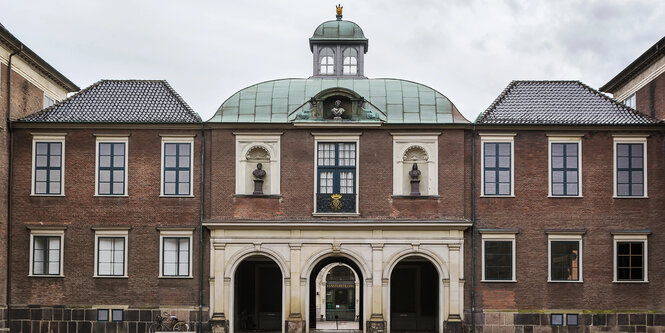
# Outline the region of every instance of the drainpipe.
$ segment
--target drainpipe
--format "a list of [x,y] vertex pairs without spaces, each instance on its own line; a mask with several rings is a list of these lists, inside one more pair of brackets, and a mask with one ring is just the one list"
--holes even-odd
[[13,57],[23,51],[23,44],[21,44],[18,50],[15,51],[10,54],[8,60],[7,91],[6,124],[6,128],[8,132],[8,162],[9,164],[7,190],[7,238],[6,242],[7,246],[6,252],[7,256],[6,283],[7,323],[8,325],[11,320],[10,302],[11,270],[10,250],[11,248],[11,227],[12,200],[11,195],[13,172],[13,134],[11,126],[11,84],[12,62]]
[[475,166],[476,154],[476,124],[474,123],[472,132],[471,145],[471,151],[472,155],[471,162],[472,167],[471,172],[471,220],[472,224],[471,229],[471,319],[472,333],[476,331],[475,322],[475,301],[476,259],[476,229],[475,225],[476,221],[476,197],[475,190],[476,186],[475,177],[476,164]]
[[199,233],[199,302],[198,315],[197,332],[202,333],[202,325],[203,287],[203,271],[204,267],[203,263],[204,257],[204,246],[203,225],[204,203],[204,183],[205,171],[204,173],[205,165],[205,136],[204,125],[202,122],[201,127],[201,168],[200,183],[200,210]]

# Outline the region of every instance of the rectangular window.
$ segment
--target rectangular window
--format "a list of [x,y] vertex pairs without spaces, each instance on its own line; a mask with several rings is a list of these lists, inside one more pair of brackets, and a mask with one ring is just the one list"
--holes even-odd
[[55,104],[56,104],[56,100],[45,94],[43,96],[43,108],[47,108]]
[[482,282],[515,282],[515,237],[518,230],[505,230],[499,231],[492,229],[481,229],[482,239]]
[[162,256],[163,256],[162,273],[163,276],[190,276],[190,237],[163,237],[162,240],[163,251]]
[[615,245],[616,249],[616,281],[645,281],[645,241],[616,241]]
[[163,138],[163,159],[162,163],[163,167],[162,182],[162,194],[166,196],[188,196],[192,195],[192,174],[193,152],[193,139],[183,141],[181,140],[177,141]]
[[550,260],[549,265],[550,277],[549,281],[582,281],[581,266],[581,234],[578,239],[566,239],[563,237],[553,237],[550,234],[549,247]]
[[636,94],[634,93],[624,100],[624,104],[629,107],[636,109]]
[[124,311],[121,309],[113,309],[111,310],[112,316],[112,321],[117,322],[121,322],[123,321],[123,317]]
[[38,195],[63,195],[63,183],[64,163],[63,159],[64,153],[64,137],[56,141],[39,141],[35,140],[33,143],[33,149],[34,153],[33,160],[33,194]]
[[502,196],[508,196],[512,195],[512,142],[482,142],[483,156],[482,160],[483,166],[483,195],[493,196],[497,195]]
[[644,159],[645,143],[616,143],[616,192],[617,196],[645,196],[645,166]]
[[317,212],[355,212],[356,164],[356,143],[341,142],[320,142],[317,146],[318,194],[317,192]]
[[61,275],[61,236],[33,236],[32,271],[32,275]]
[[109,321],[109,310],[107,309],[98,309],[97,312],[97,321]]
[[551,325],[554,326],[563,326],[563,314],[551,314]]
[[579,155],[580,143],[554,142],[550,141],[551,163],[550,167],[551,173],[551,196],[580,196],[580,157]]
[[127,254],[126,244],[127,242],[127,236],[113,236],[109,235],[97,236],[96,253],[97,262],[96,263],[96,276],[127,277],[127,272],[126,268]]
[[122,196],[127,194],[126,190],[127,186],[127,138],[97,138],[97,195],[115,195]]

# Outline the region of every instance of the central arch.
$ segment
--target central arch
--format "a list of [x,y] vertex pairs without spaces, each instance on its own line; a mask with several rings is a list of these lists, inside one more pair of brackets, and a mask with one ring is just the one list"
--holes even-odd
[[284,292],[283,287],[284,276],[281,267],[274,259],[262,254],[250,254],[238,262],[233,273],[233,281],[232,288],[233,292],[232,319],[231,323],[233,332],[256,332],[260,331],[273,332],[283,330],[283,314],[284,310],[283,297]]

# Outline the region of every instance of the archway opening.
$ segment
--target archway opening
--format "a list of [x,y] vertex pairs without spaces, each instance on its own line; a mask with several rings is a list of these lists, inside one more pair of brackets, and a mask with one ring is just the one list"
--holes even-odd
[[245,259],[238,267],[235,273],[234,300],[234,320],[235,332],[264,331],[281,331],[282,323],[282,293],[283,277],[279,266],[271,259],[264,256],[252,256]]
[[439,276],[436,268],[429,260],[418,257],[407,257],[399,262],[392,271],[390,281],[390,308],[391,332],[436,332],[439,312]]
[[309,299],[309,329],[326,330],[332,329],[349,330],[363,330],[363,288],[362,284],[363,278],[362,271],[350,258],[341,257],[327,257],[316,264],[311,273],[309,283],[310,292]]

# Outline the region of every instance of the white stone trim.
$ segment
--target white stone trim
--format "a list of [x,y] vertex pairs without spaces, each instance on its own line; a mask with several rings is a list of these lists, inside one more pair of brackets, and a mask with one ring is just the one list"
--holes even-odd
[[[665,57],[661,56],[659,60],[658,60],[647,68],[643,70],[637,75],[627,83],[621,86],[617,91],[617,94],[613,96],[617,101],[623,102],[626,98],[635,93],[642,88],[655,79],[663,73],[665,73]],[[646,73],[650,73],[646,75],[642,75]]]
[[[634,233],[630,234],[629,233],[625,234],[613,234],[613,283],[648,283],[648,240],[647,238],[648,234],[644,233]],[[644,279],[639,281],[635,280],[626,281],[617,279],[617,242],[643,242],[643,265],[644,263],[643,273]]]
[[[636,134],[625,134],[627,135],[613,134],[613,198],[648,198],[648,176],[647,178],[648,170],[647,141],[648,135]],[[622,143],[643,143],[643,169],[644,183],[643,196],[617,196],[617,145]]]
[[[194,135],[160,135],[162,139],[161,141],[160,168],[160,197],[194,197],[193,189],[194,169]],[[189,195],[164,195],[164,151],[165,143],[190,143],[190,186]]]
[[[160,230],[159,247],[159,278],[173,279],[184,278],[192,278],[193,264],[192,260],[193,256],[193,230],[167,230]],[[163,246],[164,242],[163,241],[165,237],[169,237],[188,238],[189,240],[189,260],[188,266],[189,272],[185,275],[172,275],[167,276],[163,275],[163,267],[164,269],[163,260]]]
[[[583,283],[583,233],[568,233],[564,232],[558,233],[551,232],[553,233],[548,233],[548,254],[547,258],[548,262],[548,282],[557,283]],[[579,280],[551,280],[551,245],[552,241],[569,241],[578,242],[578,248],[579,252],[578,257],[578,270]]]
[[[312,132],[314,139],[314,156],[313,201],[313,210],[312,214],[318,216],[338,216],[339,213],[318,213],[316,210],[317,205],[318,181],[318,143],[323,142],[346,143],[355,143],[356,147],[355,185],[356,204],[355,205],[356,209],[355,214],[359,214],[359,184],[360,146],[360,135],[363,133],[316,133]],[[347,213],[340,213],[343,214],[349,214]]]
[[[114,197],[128,197],[128,162],[129,158],[128,141],[128,135],[124,136],[119,136],[96,136],[95,149],[95,196]],[[125,145],[124,152],[125,152],[124,159],[124,195],[100,195],[98,186],[99,186],[99,143],[122,143]]]
[[[481,282],[487,282],[498,283],[502,282],[506,283],[513,282],[517,282],[516,277],[516,244],[515,240],[517,231],[509,232],[498,232],[494,233],[490,232],[484,232],[481,234],[482,238],[481,260],[482,268],[482,277]],[[511,279],[507,280],[487,280],[485,276],[485,242],[489,240],[490,241],[510,241],[512,250],[512,275]]]
[[235,190],[235,194],[253,194],[253,188],[246,188],[245,178],[252,176],[246,174],[246,165],[248,161],[246,157],[247,152],[251,149],[258,146],[264,149],[268,152],[270,161],[270,170],[266,170],[270,179],[270,189],[269,193],[263,192],[267,195],[278,195],[281,193],[280,186],[281,182],[280,178],[280,166],[281,152],[280,148],[281,140],[281,133],[266,133],[264,134],[253,132],[244,133],[240,132],[233,132],[236,137],[235,148],[236,153],[235,164],[236,169]]
[[410,149],[414,147],[420,147],[425,151],[428,157],[425,162],[427,169],[427,181],[426,185],[427,193],[424,195],[438,195],[438,136],[442,133],[418,133],[418,135],[405,135],[401,133],[390,133],[393,137],[393,195],[409,195],[411,188],[404,188],[404,179],[403,179],[405,164],[406,163],[403,159],[403,155]]
[[[32,142],[32,157],[31,188],[30,196],[65,196],[65,169],[66,163],[65,146],[65,139],[66,133],[55,133],[51,134],[45,133],[30,133],[33,135]],[[35,166],[36,158],[35,159],[36,151],[36,142],[57,142],[61,143],[62,150],[61,151],[61,165],[60,194],[35,194],[35,182],[36,170]]]
[[[129,246],[128,241],[128,234],[129,230],[128,228],[116,229],[109,229],[106,228],[102,229],[95,229],[94,248],[94,272],[93,277],[98,278],[128,278],[128,250]],[[120,237],[124,238],[124,267],[123,269],[124,275],[98,275],[98,250],[99,238],[104,238],[106,237]]]
[[[514,160],[515,156],[514,151],[514,141],[515,133],[479,133],[480,139],[480,157],[481,167],[480,172],[481,180],[481,188],[480,197],[515,197],[514,191],[515,183],[514,178],[515,170],[515,165]],[[509,195],[485,195],[484,170],[484,143],[510,143],[511,151],[511,159],[510,176],[511,180],[510,193]]]
[[[64,236],[65,229],[30,229],[29,260],[29,277],[64,277]],[[37,275],[33,274],[33,269],[34,239],[35,236],[60,237],[60,261],[59,274],[41,274]]]
[[[582,136],[573,136],[563,135],[559,136],[555,135],[548,135],[548,197],[563,198],[579,198],[583,197],[582,188],[583,188],[582,179],[582,165],[583,167],[582,158]],[[574,196],[570,195],[552,195],[552,143],[577,143],[578,151],[577,150],[578,166],[577,164],[578,172],[578,195]]]

